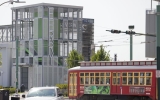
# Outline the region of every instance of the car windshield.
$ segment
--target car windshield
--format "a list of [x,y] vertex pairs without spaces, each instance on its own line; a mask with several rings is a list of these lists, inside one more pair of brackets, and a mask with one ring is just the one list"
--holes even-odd
[[55,97],[56,96],[55,89],[33,89],[33,88],[28,92],[27,97],[34,97],[38,96],[47,97]]

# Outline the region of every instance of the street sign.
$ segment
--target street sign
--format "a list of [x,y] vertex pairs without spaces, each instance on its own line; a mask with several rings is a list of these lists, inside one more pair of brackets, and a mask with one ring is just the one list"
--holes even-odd
[[160,70],[156,70],[156,78],[160,78]]

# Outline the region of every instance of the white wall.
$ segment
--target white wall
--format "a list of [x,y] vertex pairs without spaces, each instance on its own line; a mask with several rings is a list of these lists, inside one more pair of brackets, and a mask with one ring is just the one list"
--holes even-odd
[[11,86],[11,66],[12,58],[11,60],[12,56],[12,49],[10,43],[2,43],[4,44],[0,44],[0,51],[2,55],[2,66],[0,68],[0,73],[2,71],[3,72],[0,77],[0,85],[1,85],[5,87]]

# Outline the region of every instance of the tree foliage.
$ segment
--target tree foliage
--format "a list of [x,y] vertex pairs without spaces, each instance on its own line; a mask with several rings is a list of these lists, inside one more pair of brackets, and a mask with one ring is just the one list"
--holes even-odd
[[72,68],[80,65],[79,64],[78,62],[83,60],[83,56],[76,51],[77,50],[72,50],[69,54],[67,58],[67,66],[68,68]]
[[110,51],[106,52],[103,45],[101,45],[99,50],[91,56],[91,61],[110,61],[111,60],[110,53],[109,55]]

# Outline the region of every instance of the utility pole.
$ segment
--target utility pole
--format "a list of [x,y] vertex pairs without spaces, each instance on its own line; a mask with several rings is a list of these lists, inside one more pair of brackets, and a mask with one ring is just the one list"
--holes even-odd
[[[157,71],[160,72],[160,51],[159,53],[160,49],[160,27],[159,29],[160,25],[160,4],[158,5],[157,6]],[[157,81],[158,91],[157,90],[158,94],[158,100],[160,100],[160,84],[159,86],[160,82],[160,77],[157,77]],[[157,1],[160,3],[160,0]]]
[[[131,34],[130,35],[130,61],[134,60],[133,59],[133,34]],[[131,33],[133,32],[132,31],[134,28],[133,24],[132,26],[127,27],[131,30]]]

